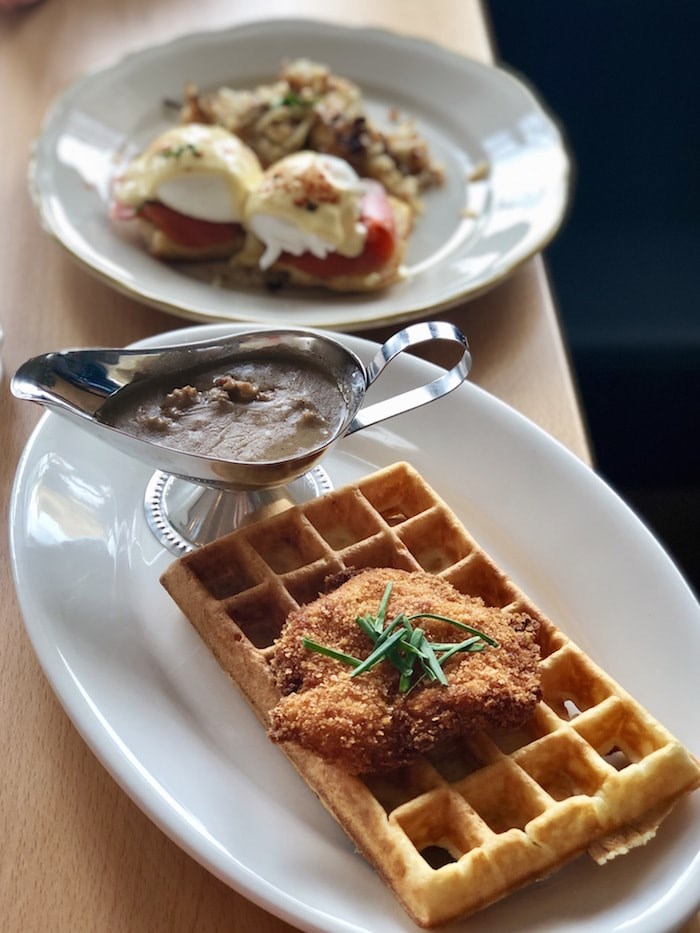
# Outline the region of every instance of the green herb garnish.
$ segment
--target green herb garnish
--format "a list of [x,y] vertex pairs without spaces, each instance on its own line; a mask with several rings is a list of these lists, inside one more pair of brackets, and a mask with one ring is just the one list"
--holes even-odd
[[[462,652],[481,652],[488,646],[499,647],[498,642],[479,630],[465,623],[434,613],[419,613],[409,616],[401,612],[386,624],[387,607],[392,587],[391,581],[386,587],[377,614],[357,617],[356,622],[360,628],[373,642],[373,649],[364,660],[320,644],[304,636],[301,643],[308,649],[342,662],[354,668],[350,676],[355,677],[370,670],[381,661],[387,661],[399,671],[399,693],[407,693],[423,680],[436,681],[443,685],[449,684],[443,667],[456,654]],[[422,628],[412,626],[417,619],[431,619],[445,622],[470,633],[470,637],[455,643],[438,643],[428,641]]]
[[159,154],[165,158],[180,158],[184,153],[189,152],[194,156],[198,158],[203,154],[199,150],[194,144],[188,143],[182,145],[167,147],[161,150]]
[[293,91],[289,91],[273,104],[272,106],[277,107],[285,106],[292,107],[312,107],[316,102],[318,98],[306,98]]

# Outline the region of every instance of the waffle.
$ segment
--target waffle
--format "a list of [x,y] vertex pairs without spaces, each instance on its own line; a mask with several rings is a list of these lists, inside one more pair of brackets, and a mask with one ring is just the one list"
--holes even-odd
[[480,548],[450,510],[409,464],[398,463],[321,497],[241,529],[175,561],[164,573],[161,581],[265,724],[280,696],[269,665],[275,640],[290,610],[317,598],[328,575],[349,568],[385,567],[426,570],[443,576],[464,593],[481,596],[487,604],[522,612],[539,621],[541,700],[529,722],[514,732],[467,735],[392,773],[356,777],[289,743],[282,748],[302,776],[386,882],[412,919],[424,928],[437,926],[479,910],[525,884],[547,875],[586,850],[600,864],[652,839],[662,819],[683,795],[700,785],[700,766],[694,757],[658,722],[533,605]]

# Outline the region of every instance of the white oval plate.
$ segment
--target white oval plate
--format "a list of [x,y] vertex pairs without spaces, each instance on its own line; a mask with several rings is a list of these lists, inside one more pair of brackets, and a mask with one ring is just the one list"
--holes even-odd
[[[279,323],[348,330],[402,320],[454,304],[494,285],[553,238],[564,216],[568,195],[569,163],[559,130],[533,94],[509,73],[462,57],[424,41],[372,29],[351,28],[307,20],[277,21],[240,26],[231,30],[186,36],[162,46],[145,49],[77,82],[52,106],[36,144],[30,172],[30,186],[44,226],[88,269],[123,292],[185,318],[197,320],[239,320],[264,324]],[[126,159],[142,149],[155,135],[173,123],[173,112],[166,112],[162,101],[180,96],[185,83],[192,80],[204,89],[223,85],[248,87],[275,77],[282,59],[303,56],[329,64],[337,73],[356,80],[365,93],[371,115],[384,124],[392,107],[413,118],[448,175],[445,186],[425,197],[425,209],[410,239],[405,280],[380,294],[343,296],[316,290],[271,292],[218,287],[197,279],[194,272],[165,264],[149,256],[138,241],[108,220],[109,183]],[[491,167],[487,177],[467,184],[467,178],[485,162]]]
[[[305,930],[332,933],[397,933],[415,930],[387,890],[267,736],[239,694],[158,583],[159,575],[173,558],[156,543],[146,525],[142,503],[150,471],[59,416],[50,413],[41,420],[20,462],[11,505],[11,551],[15,581],[27,630],[50,683],[84,739],[123,788],[166,833],[217,876],[265,908]],[[509,574],[583,648],[698,755],[700,751],[700,719],[697,715],[697,672],[700,659],[700,608],[670,560],[626,506],[580,461],[527,420],[468,382],[442,401],[344,439],[323,463],[336,486],[403,458],[412,462]],[[509,897],[455,929],[529,933],[537,931],[657,933],[674,928],[700,906],[700,792],[677,806],[652,843],[602,868],[583,857],[546,880]],[[382,393],[403,390],[435,376],[434,365],[403,355],[381,376]],[[173,332],[144,345],[218,336],[237,327],[222,325]],[[354,337],[341,338],[367,362],[377,345]]]

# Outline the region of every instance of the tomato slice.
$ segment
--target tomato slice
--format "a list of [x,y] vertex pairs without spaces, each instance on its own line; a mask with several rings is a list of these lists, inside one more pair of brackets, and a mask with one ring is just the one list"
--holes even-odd
[[235,238],[241,230],[240,224],[205,221],[188,216],[172,209],[157,201],[147,201],[138,211],[138,215],[151,223],[164,233],[171,241],[185,248],[199,249],[224,244]]
[[310,275],[320,278],[327,278],[346,275],[350,276],[365,275],[383,267],[395,251],[397,238],[396,223],[393,211],[383,186],[375,182],[370,182],[361,204],[360,219],[367,229],[367,235],[363,251],[355,257],[344,256],[338,253],[331,253],[323,259],[307,252],[297,256],[284,252],[280,257],[280,261],[293,266]]

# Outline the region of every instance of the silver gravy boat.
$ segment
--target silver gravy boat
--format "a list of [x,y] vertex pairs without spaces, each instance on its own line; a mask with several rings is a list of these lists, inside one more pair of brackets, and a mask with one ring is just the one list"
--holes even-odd
[[[272,509],[283,508],[328,490],[331,482],[318,464],[339,440],[365,428],[438,399],[458,387],[467,378],[472,360],[466,338],[452,323],[439,321],[412,324],[387,339],[367,366],[346,346],[326,333],[309,329],[261,328],[203,341],[148,349],[83,349],[49,353],[27,360],[12,377],[11,390],[16,397],[38,403],[79,425],[115,448],[151,466],[156,471],[145,494],[148,524],[162,543],[176,554],[192,549]],[[331,435],[313,448],[289,457],[274,460],[250,461],[213,457],[179,449],[135,435],[101,420],[101,411],[108,402],[128,397],[150,383],[182,385],[192,373],[214,367],[227,368],[260,355],[319,367],[337,384],[344,408]],[[366,393],[393,358],[412,347],[434,340],[454,342],[460,350],[456,364],[427,384],[363,407]]]

